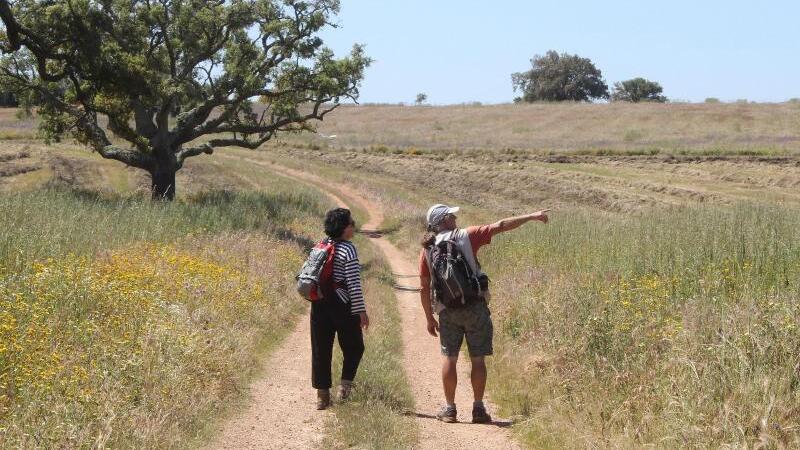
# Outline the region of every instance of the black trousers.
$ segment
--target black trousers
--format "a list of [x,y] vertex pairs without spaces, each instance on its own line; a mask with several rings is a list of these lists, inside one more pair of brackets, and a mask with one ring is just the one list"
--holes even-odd
[[341,378],[345,380],[354,380],[364,349],[363,335],[360,325],[360,316],[351,314],[349,305],[345,304],[337,298],[328,297],[312,303],[310,319],[311,331],[312,359],[312,386],[317,389],[328,389],[332,387],[331,367],[334,337],[338,334],[338,342],[343,354],[343,364]]

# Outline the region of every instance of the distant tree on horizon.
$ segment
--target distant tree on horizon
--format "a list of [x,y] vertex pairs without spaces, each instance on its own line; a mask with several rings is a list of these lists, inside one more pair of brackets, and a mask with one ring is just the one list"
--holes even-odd
[[415,103],[416,105],[420,105],[427,101],[428,96],[424,93],[420,93],[416,95]]
[[616,101],[637,103],[640,102],[654,102],[663,103],[667,101],[666,97],[662,95],[663,89],[659,83],[640,77],[635,78],[620,82],[614,83],[614,89],[611,95],[611,100]]
[[[14,1],[0,0],[0,48],[5,54],[0,61],[0,86],[13,92],[26,112],[36,108],[40,122],[40,130],[48,141],[70,136],[105,157],[149,172],[153,199],[174,199],[176,174],[187,158],[212,153],[215,148],[234,146],[255,149],[278,133],[313,130],[313,123],[335,109],[342,99],[357,99],[364,71],[371,61],[357,44],[346,58],[336,59],[332,51],[324,46],[318,32],[328,26],[337,26],[333,18],[339,11],[339,0],[157,1]],[[258,97],[265,105],[255,110],[253,102]],[[125,143],[113,142],[109,132]]]
[[521,96],[516,98],[514,102],[559,101],[590,101],[598,99],[605,99],[609,97],[608,86],[603,80],[601,71],[594,65],[590,59],[551,50],[544,55],[536,55],[531,61],[532,68],[528,71],[511,74],[513,90],[521,92]]

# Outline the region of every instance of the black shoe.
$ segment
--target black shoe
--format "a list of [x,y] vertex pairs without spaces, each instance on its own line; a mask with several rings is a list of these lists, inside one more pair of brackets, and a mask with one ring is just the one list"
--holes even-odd
[[316,410],[325,410],[331,406],[331,401],[330,392],[327,390],[318,390],[317,397]]
[[492,421],[491,417],[487,412],[484,406],[473,407],[472,416],[472,423],[489,423]]
[[443,406],[439,413],[437,413],[437,419],[443,422],[449,423],[453,423],[457,422],[457,411],[455,407]]

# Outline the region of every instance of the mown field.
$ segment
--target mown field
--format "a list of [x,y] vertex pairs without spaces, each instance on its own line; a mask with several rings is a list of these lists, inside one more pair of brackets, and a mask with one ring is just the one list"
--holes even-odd
[[[722,447],[760,446],[786,448],[800,446],[800,310],[798,306],[800,263],[800,208],[799,105],[526,105],[427,107],[372,106],[343,108],[327,118],[318,135],[287,136],[257,152],[231,150],[189,161],[178,178],[179,207],[164,210],[140,199],[135,192],[147,183],[139,174],[63,143],[53,152],[31,137],[31,126],[18,124],[3,144],[1,187],[21,211],[2,218],[20,237],[6,240],[2,255],[6,281],[39,276],[41,260],[88,257],[95,264],[116,264],[114,249],[151,259],[153,248],[139,242],[169,243],[173,251],[204,255],[204,261],[221,262],[206,243],[230,233],[254,234],[296,250],[286,239],[306,235],[325,201],[284,181],[267,181],[252,161],[278,161],[356,185],[364,194],[387,205],[386,233],[415,256],[426,210],[435,201],[462,205],[462,225],[553,206],[550,225],[533,224],[498,238],[480,256],[492,280],[497,352],[490,365],[490,393],[506,414],[515,418],[515,434],[531,448]],[[379,422],[410,405],[406,395],[384,387],[405,382],[376,376],[363,398],[382,401],[370,412]],[[369,427],[370,435],[357,442],[358,431],[331,428],[336,441],[365,446],[390,439]],[[98,201],[125,219],[102,212],[47,227],[50,222],[88,208]],[[37,214],[29,197],[59,196],[54,203],[72,205],[61,211],[45,201]],[[379,348],[397,349],[392,326],[386,327]],[[413,430],[392,419],[402,438],[393,442],[413,442]],[[298,211],[273,217],[271,198]],[[42,193],[42,185],[80,185],[82,189]],[[106,273],[106,266],[92,266],[89,272]],[[173,277],[166,254],[163,273]],[[265,215],[241,213],[265,207]],[[127,224],[118,233],[108,222]],[[276,218],[266,225],[253,216]],[[342,408],[337,414],[363,414]],[[381,314],[395,315],[390,304]],[[396,371],[396,359],[384,367]],[[159,233],[143,222],[158,224]]]

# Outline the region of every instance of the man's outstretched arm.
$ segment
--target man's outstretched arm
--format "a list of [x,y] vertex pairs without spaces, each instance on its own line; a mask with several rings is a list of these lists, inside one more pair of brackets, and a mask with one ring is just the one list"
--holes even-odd
[[519,216],[502,219],[494,224],[495,233],[501,233],[515,229],[524,224],[531,221],[539,221],[546,224],[548,220],[547,212],[551,209],[545,209],[533,213]]

